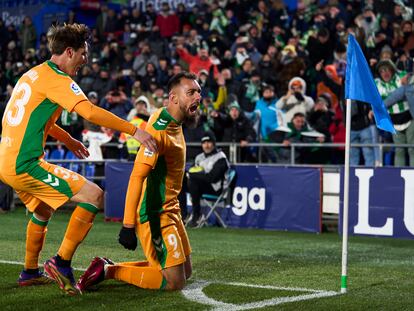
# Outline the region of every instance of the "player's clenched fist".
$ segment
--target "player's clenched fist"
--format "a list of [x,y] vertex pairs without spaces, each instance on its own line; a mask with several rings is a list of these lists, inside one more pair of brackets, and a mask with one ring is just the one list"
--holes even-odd
[[122,245],[127,249],[131,250],[135,250],[137,246],[137,236],[136,238],[135,228],[128,228],[123,226],[119,233],[118,242]]

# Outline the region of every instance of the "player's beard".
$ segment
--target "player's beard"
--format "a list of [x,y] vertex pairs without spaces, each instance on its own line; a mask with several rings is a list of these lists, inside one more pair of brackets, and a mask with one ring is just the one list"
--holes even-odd
[[183,122],[187,128],[193,129],[197,127],[200,117],[201,112],[199,111],[201,110],[197,110],[195,114],[193,115],[189,115],[187,112],[185,115]]

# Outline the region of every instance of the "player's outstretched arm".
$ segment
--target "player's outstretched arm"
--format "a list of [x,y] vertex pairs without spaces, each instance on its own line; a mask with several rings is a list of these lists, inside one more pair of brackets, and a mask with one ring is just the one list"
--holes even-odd
[[49,135],[65,144],[65,145],[77,158],[82,159],[86,158],[89,156],[89,152],[82,142],[79,141],[74,138],[67,132],[56,124],[55,124],[49,129],[48,134]]
[[127,249],[131,250],[135,250],[137,246],[137,240],[135,230],[137,208],[139,203],[143,184],[145,179],[149,174],[152,168],[152,167],[146,164],[135,162],[133,170],[131,174],[128,186],[125,203],[124,215],[123,222],[123,226],[120,231],[118,241],[122,245]]
[[74,111],[81,115],[85,119],[95,124],[109,128],[117,131],[126,133],[132,136],[148,149],[153,152],[157,152],[156,144],[155,140],[148,133],[144,132],[136,127],[132,124],[127,121],[120,118],[108,111],[95,105],[90,102],[85,100],[80,102],[74,107]]

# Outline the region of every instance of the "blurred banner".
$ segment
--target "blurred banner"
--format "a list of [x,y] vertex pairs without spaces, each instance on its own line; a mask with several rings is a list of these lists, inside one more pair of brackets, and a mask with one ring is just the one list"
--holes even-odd
[[[377,236],[414,239],[414,169],[404,168],[350,168],[349,209],[349,234],[360,235]],[[342,232],[343,194],[343,169],[341,172],[341,199],[339,232]]]
[[[233,195],[232,206],[218,209],[227,225],[231,227],[246,228],[257,228],[273,230],[282,230],[308,232],[321,232],[321,170],[317,168],[289,167],[259,166],[250,165],[248,166],[236,166],[237,176],[237,183]],[[133,163],[106,163],[105,169],[106,183],[105,208],[105,215],[106,219],[118,220],[122,219],[126,192],[129,176],[132,169]]]

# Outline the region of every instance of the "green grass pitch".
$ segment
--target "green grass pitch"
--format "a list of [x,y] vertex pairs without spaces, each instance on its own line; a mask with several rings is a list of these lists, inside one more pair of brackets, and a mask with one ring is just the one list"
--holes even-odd
[[[116,281],[107,281],[99,285],[96,290],[74,297],[65,296],[54,284],[45,286],[18,288],[16,281],[22,266],[15,262],[23,262],[24,252],[25,230],[28,219],[23,208],[19,207],[16,211],[0,216],[0,310],[97,310],[332,310],[414,310],[414,241],[365,237],[350,237],[348,263],[348,294],[325,297],[311,297],[317,290],[330,293],[340,291],[341,257],[341,237],[334,233],[314,234],[238,229],[206,228],[188,230],[193,250],[193,275],[185,291],[179,292],[168,292],[144,290]],[[99,214],[90,233],[75,255],[73,262],[74,268],[85,269],[94,256],[106,256],[115,261],[143,260],[142,251],[129,252],[117,244],[117,236],[121,224],[103,222],[103,215]],[[49,225],[46,242],[41,258],[41,263],[56,253],[61,242],[70,214],[65,210],[56,212]],[[76,270],[76,277],[80,277],[81,271]]]

